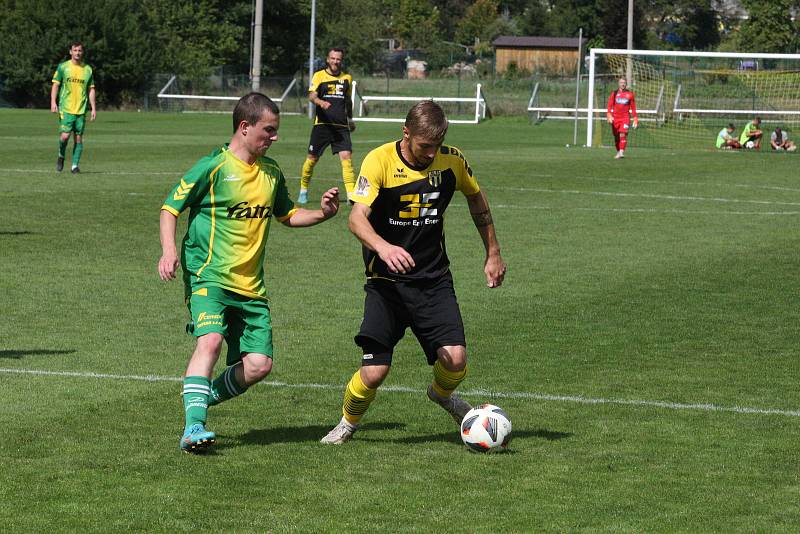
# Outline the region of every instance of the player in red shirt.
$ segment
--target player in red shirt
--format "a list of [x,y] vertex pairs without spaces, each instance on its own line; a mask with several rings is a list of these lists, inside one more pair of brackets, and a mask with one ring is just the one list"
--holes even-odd
[[627,82],[625,78],[620,78],[618,88],[611,93],[607,107],[607,122],[612,125],[612,129],[615,140],[615,145],[617,152],[614,159],[619,159],[624,157],[624,153],[627,143],[627,134],[630,127],[630,116],[633,116],[633,126],[635,129],[638,125],[638,118],[635,103],[635,96],[633,92],[627,88]]

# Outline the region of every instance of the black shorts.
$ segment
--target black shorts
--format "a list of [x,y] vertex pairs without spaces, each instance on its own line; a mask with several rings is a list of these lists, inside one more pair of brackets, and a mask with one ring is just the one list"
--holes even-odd
[[365,286],[366,293],[364,315],[360,330],[355,339],[356,344],[362,347],[374,345],[374,341],[389,349],[388,361],[372,361],[366,359],[362,362],[366,365],[391,364],[391,350],[404,336],[406,328],[410,327],[424,351],[429,365],[433,365],[437,358],[437,349],[444,346],[466,346],[463,323],[453,286],[452,276],[449,272],[437,280],[420,282],[394,282],[378,279],[369,280]]
[[321,156],[327,146],[330,145],[332,153],[336,154],[342,151],[352,151],[352,146],[349,129],[345,126],[335,126],[327,124],[318,124],[313,126],[308,149],[308,153],[318,157]]

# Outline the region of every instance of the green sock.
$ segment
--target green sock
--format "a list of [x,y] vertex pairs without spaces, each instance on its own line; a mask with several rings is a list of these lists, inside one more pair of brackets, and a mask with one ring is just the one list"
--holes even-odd
[[63,158],[65,158],[66,150],[69,140],[69,138],[68,138],[64,140],[59,139],[59,148],[58,157]]
[[228,367],[211,383],[211,392],[209,398],[209,406],[216,405],[242,394],[248,389],[247,386],[241,385],[236,377],[236,369],[243,365],[240,361],[236,364]]
[[195,424],[205,424],[207,418],[208,402],[210,391],[210,380],[202,376],[185,376],[183,382],[183,400],[185,412],[185,423],[187,428]]
[[72,157],[72,166],[73,168],[78,166],[82,152],[83,146],[82,142],[80,143],[75,143],[74,145]]

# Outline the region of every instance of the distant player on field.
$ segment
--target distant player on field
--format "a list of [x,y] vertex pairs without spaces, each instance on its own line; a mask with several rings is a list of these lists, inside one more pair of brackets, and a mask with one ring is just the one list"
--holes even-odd
[[57,172],[62,172],[70,134],[74,135],[71,172],[75,174],[80,173],[79,164],[83,148],[82,138],[85,126],[85,118],[87,98],[91,109],[90,117],[93,122],[96,118],[96,94],[92,68],[83,62],[84,48],[81,42],[75,42],[70,45],[70,59],[58,65],[52,79],[51,98],[51,112],[59,114],[59,129],[60,133],[59,146],[56,168]]
[[388,143],[371,151],[363,161],[356,189],[352,197],[354,202],[348,226],[362,244],[367,279],[363,321],[355,340],[362,352],[362,363],[345,388],[342,419],[321,441],[328,444],[341,444],[350,439],[390,370],[393,350],[409,326],[417,338],[433,371],[433,380],[427,391],[428,397],[447,411],[459,425],[471,406],[453,393],[467,374],[466,346],[463,324],[453,285],[444,238],[444,213],[457,190],[463,193],[474,223],[482,239],[486,254],[483,268],[489,288],[501,286],[506,272],[487,200],[464,157],[458,149],[443,144],[448,125],[444,112],[431,100],[418,103],[407,114],[401,140]]
[[733,123],[729,123],[727,127],[720,130],[716,140],[716,148],[721,149],[739,149],[742,147],[734,135],[735,127]]
[[763,133],[760,127],[761,121],[760,117],[755,117],[754,119],[746,124],[739,138],[739,142],[744,148],[760,150]]
[[[338,210],[338,188],[332,188],[322,194],[320,210],[297,209],[289,198],[283,173],[275,161],[263,154],[278,139],[279,109],[272,100],[260,93],[250,93],[239,100],[233,112],[233,136],[230,143],[198,161],[171,191],[161,209],[160,218],[161,257],[158,264],[159,276],[165,281],[174,279],[179,261],[175,241],[177,217],[189,208],[188,228],[182,243],[180,261],[182,267],[186,302],[192,319],[189,329],[198,340],[183,379],[185,426],[179,447],[186,452],[201,452],[215,442],[215,434],[205,429],[208,407],[240,395],[271,372],[273,353],[271,317],[264,279],[265,245],[273,217],[289,227],[311,226],[334,216]],[[221,350],[223,339],[228,344],[227,368],[211,382],[210,377]]]
[[634,92],[627,88],[627,80],[621,77],[618,82],[618,88],[613,91],[610,96],[607,107],[607,121],[611,125],[617,151],[614,159],[619,159],[624,158],[624,153],[627,143],[627,136],[629,132],[632,116],[634,129],[638,126],[638,119],[635,102],[635,97]]
[[338,154],[341,162],[343,183],[349,200],[355,186],[355,176],[352,164],[352,146],[350,134],[356,128],[352,118],[352,76],[342,71],[343,53],[342,48],[332,48],[328,51],[325,68],[314,73],[309,89],[308,100],[316,106],[316,116],[309,143],[307,156],[301,171],[301,183],[297,202],[304,205],[307,201],[308,191],[314,168],[325,149],[329,144],[333,154]]

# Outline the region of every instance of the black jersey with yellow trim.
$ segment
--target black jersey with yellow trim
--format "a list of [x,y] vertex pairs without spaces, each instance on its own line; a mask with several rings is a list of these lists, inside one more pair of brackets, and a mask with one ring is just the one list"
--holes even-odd
[[438,278],[449,270],[449,261],[446,251],[444,233],[444,214],[456,191],[471,195],[481,191],[467,161],[457,148],[443,145],[431,163],[425,167],[414,167],[401,154],[400,141],[385,144],[371,151],[363,162],[352,200],[370,206],[371,210],[369,220],[376,233],[393,245],[400,246],[410,253],[416,266],[405,274],[393,273],[375,252],[363,246],[363,253],[367,277],[403,281],[428,280]]
[[352,92],[352,75],[342,72],[337,75],[330,74],[327,70],[323,69],[314,73],[309,89],[309,93],[316,93],[317,97],[331,104],[327,111],[320,106],[316,106],[316,115],[315,124],[327,124],[337,126],[347,127],[349,118],[352,114],[351,96]]

